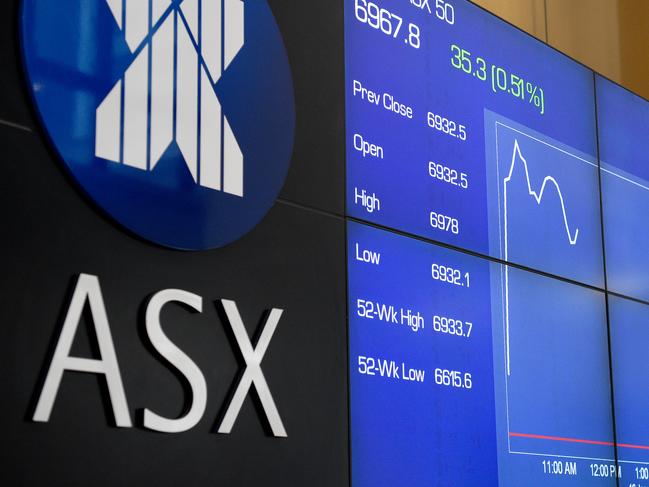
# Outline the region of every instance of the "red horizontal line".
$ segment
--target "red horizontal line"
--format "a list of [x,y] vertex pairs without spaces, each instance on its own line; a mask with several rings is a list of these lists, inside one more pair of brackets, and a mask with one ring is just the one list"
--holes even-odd
[[609,442],[593,440],[582,439],[551,436],[521,433],[509,432],[510,437],[515,437],[537,439],[566,442],[573,443],[577,443],[598,445],[609,446],[614,446],[614,442]]
[[626,444],[618,443],[617,446],[620,447],[635,449],[648,450],[649,450],[649,446],[641,445]]
[[[612,446],[616,445],[612,442],[571,438],[552,436],[530,434],[510,432],[510,437],[515,437],[537,439],[575,443],[590,444],[608,446]],[[649,446],[622,443],[618,443],[617,447],[644,450],[649,450]]]

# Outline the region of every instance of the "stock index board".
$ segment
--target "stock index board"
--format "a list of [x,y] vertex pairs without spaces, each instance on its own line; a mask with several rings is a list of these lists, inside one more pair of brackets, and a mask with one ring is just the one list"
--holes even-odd
[[593,72],[466,1],[346,0],[347,209],[350,216],[595,286],[603,286],[603,269]]

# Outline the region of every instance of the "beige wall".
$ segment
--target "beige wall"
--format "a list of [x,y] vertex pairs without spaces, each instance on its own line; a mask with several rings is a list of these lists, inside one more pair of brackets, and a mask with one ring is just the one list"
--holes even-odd
[[621,81],[625,86],[649,99],[649,0],[618,0],[619,6],[619,24],[621,55]]
[[546,0],[548,43],[594,69],[617,81],[621,80],[621,56],[619,30],[618,2],[614,0]]
[[473,0],[478,4],[491,11],[608,77],[649,98],[649,0]]
[[474,3],[478,4],[515,25],[544,41],[546,40],[545,0],[476,0]]

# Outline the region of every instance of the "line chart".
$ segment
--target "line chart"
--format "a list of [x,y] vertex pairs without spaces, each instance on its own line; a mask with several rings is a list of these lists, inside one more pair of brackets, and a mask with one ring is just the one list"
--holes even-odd
[[[537,205],[541,205],[546,188],[550,185],[556,189],[556,193],[559,199],[561,206],[564,225],[569,244],[573,246],[576,245],[579,234],[579,227],[571,232],[563,194],[560,185],[554,177],[549,175],[545,176],[541,185],[541,189],[537,193],[532,187],[528,163],[522,153],[518,139],[514,138],[514,144],[509,171],[507,175],[502,181],[503,193],[503,224],[504,232],[503,236],[504,250],[504,260],[509,261],[509,245],[508,230],[509,226],[508,211],[508,188],[513,176],[517,161],[520,160],[523,166],[527,185],[528,194],[536,201]],[[506,332],[506,358],[507,376],[511,375],[510,337],[509,318],[509,267],[505,265],[505,310]]]
[[[507,469],[516,470],[528,456],[554,458],[558,461],[593,461],[608,463],[614,458],[610,411],[605,405],[608,386],[598,381],[576,383],[574,378],[585,376],[605,377],[608,369],[608,349],[600,346],[607,331],[603,319],[605,302],[599,293],[567,282],[574,281],[600,286],[603,279],[602,246],[599,207],[599,172],[596,157],[556,139],[551,127],[543,133],[485,109],[485,133],[490,252],[506,262],[492,270],[492,300],[493,324],[494,360],[499,437],[499,455]],[[644,442],[628,441],[630,451],[644,451]],[[569,280],[554,279],[525,270],[534,269]],[[584,401],[592,405],[585,414],[581,407]]]
[[548,183],[552,183],[556,190],[561,203],[563,218],[566,231],[570,244],[574,246],[577,242],[579,231],[578,227],[574,232],[574,236],[571,233],[563,195],[560,186],[553,176],[546,176],[543,181],[539,193],[535,192],[532,188],[527,160],[522,154],[518,140],[516,138],[509,173],[503,180],[504,196],[505,232],[505,254],[507,255],[507,201],[507,187],[512,178],[518,156],[524,166],[528,192],[536,201],[540,205],[542,201],[544,193]]
[[604,287],[602,243],[599,208],[599,175],[597,158],[492,112],[486,111],[486,126],[492,128],[486,132],[486,159],[488,175],[489,241],[490,252],[507,261],[597,287]]

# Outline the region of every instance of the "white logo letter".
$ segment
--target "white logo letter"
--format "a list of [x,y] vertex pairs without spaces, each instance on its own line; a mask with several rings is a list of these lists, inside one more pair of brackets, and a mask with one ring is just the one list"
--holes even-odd
[[235,302],[227,300],[222,300],[222,304],[246,365],[246,368],[219,428],[218,432],[225,434],[230,433],[252,384],[254,384],[273,433],[277,437],[288,437],[261,368],[261,363],[283,312],[278,309],[273,309],[269,315],[255,349],[253,348]]
[[[52,408],[65,370],[105,375],[115,420],[117,427],[132,427],[125,394],[99,282],[96,276],[80,274],[49,369],[33,418],[37,422],[48,422],[51,414]],[[73,357],[69,356],[86,301],[88,302],[95,330],[101,356],[101,360]]]
[[168,339],[162,330],[160,319],[160,313],[165,304],[172,302],[177,302],[185,304],[197,311],[202,313],[202,297],[180,290],[164,290],[153,296],[148,304],[146,312],[146,326],[147,334],[156,350],[185,376],[191,387],[193,399],[190,409],[183,417],[175,419],[169,419],[161,417],[147,409],[144,410],[144,427],[160,432],[173,433],[186,431],[194,427],[201,419],[205,411],[207,402],[207,385],[203,374],[196,364],[182,351]]

